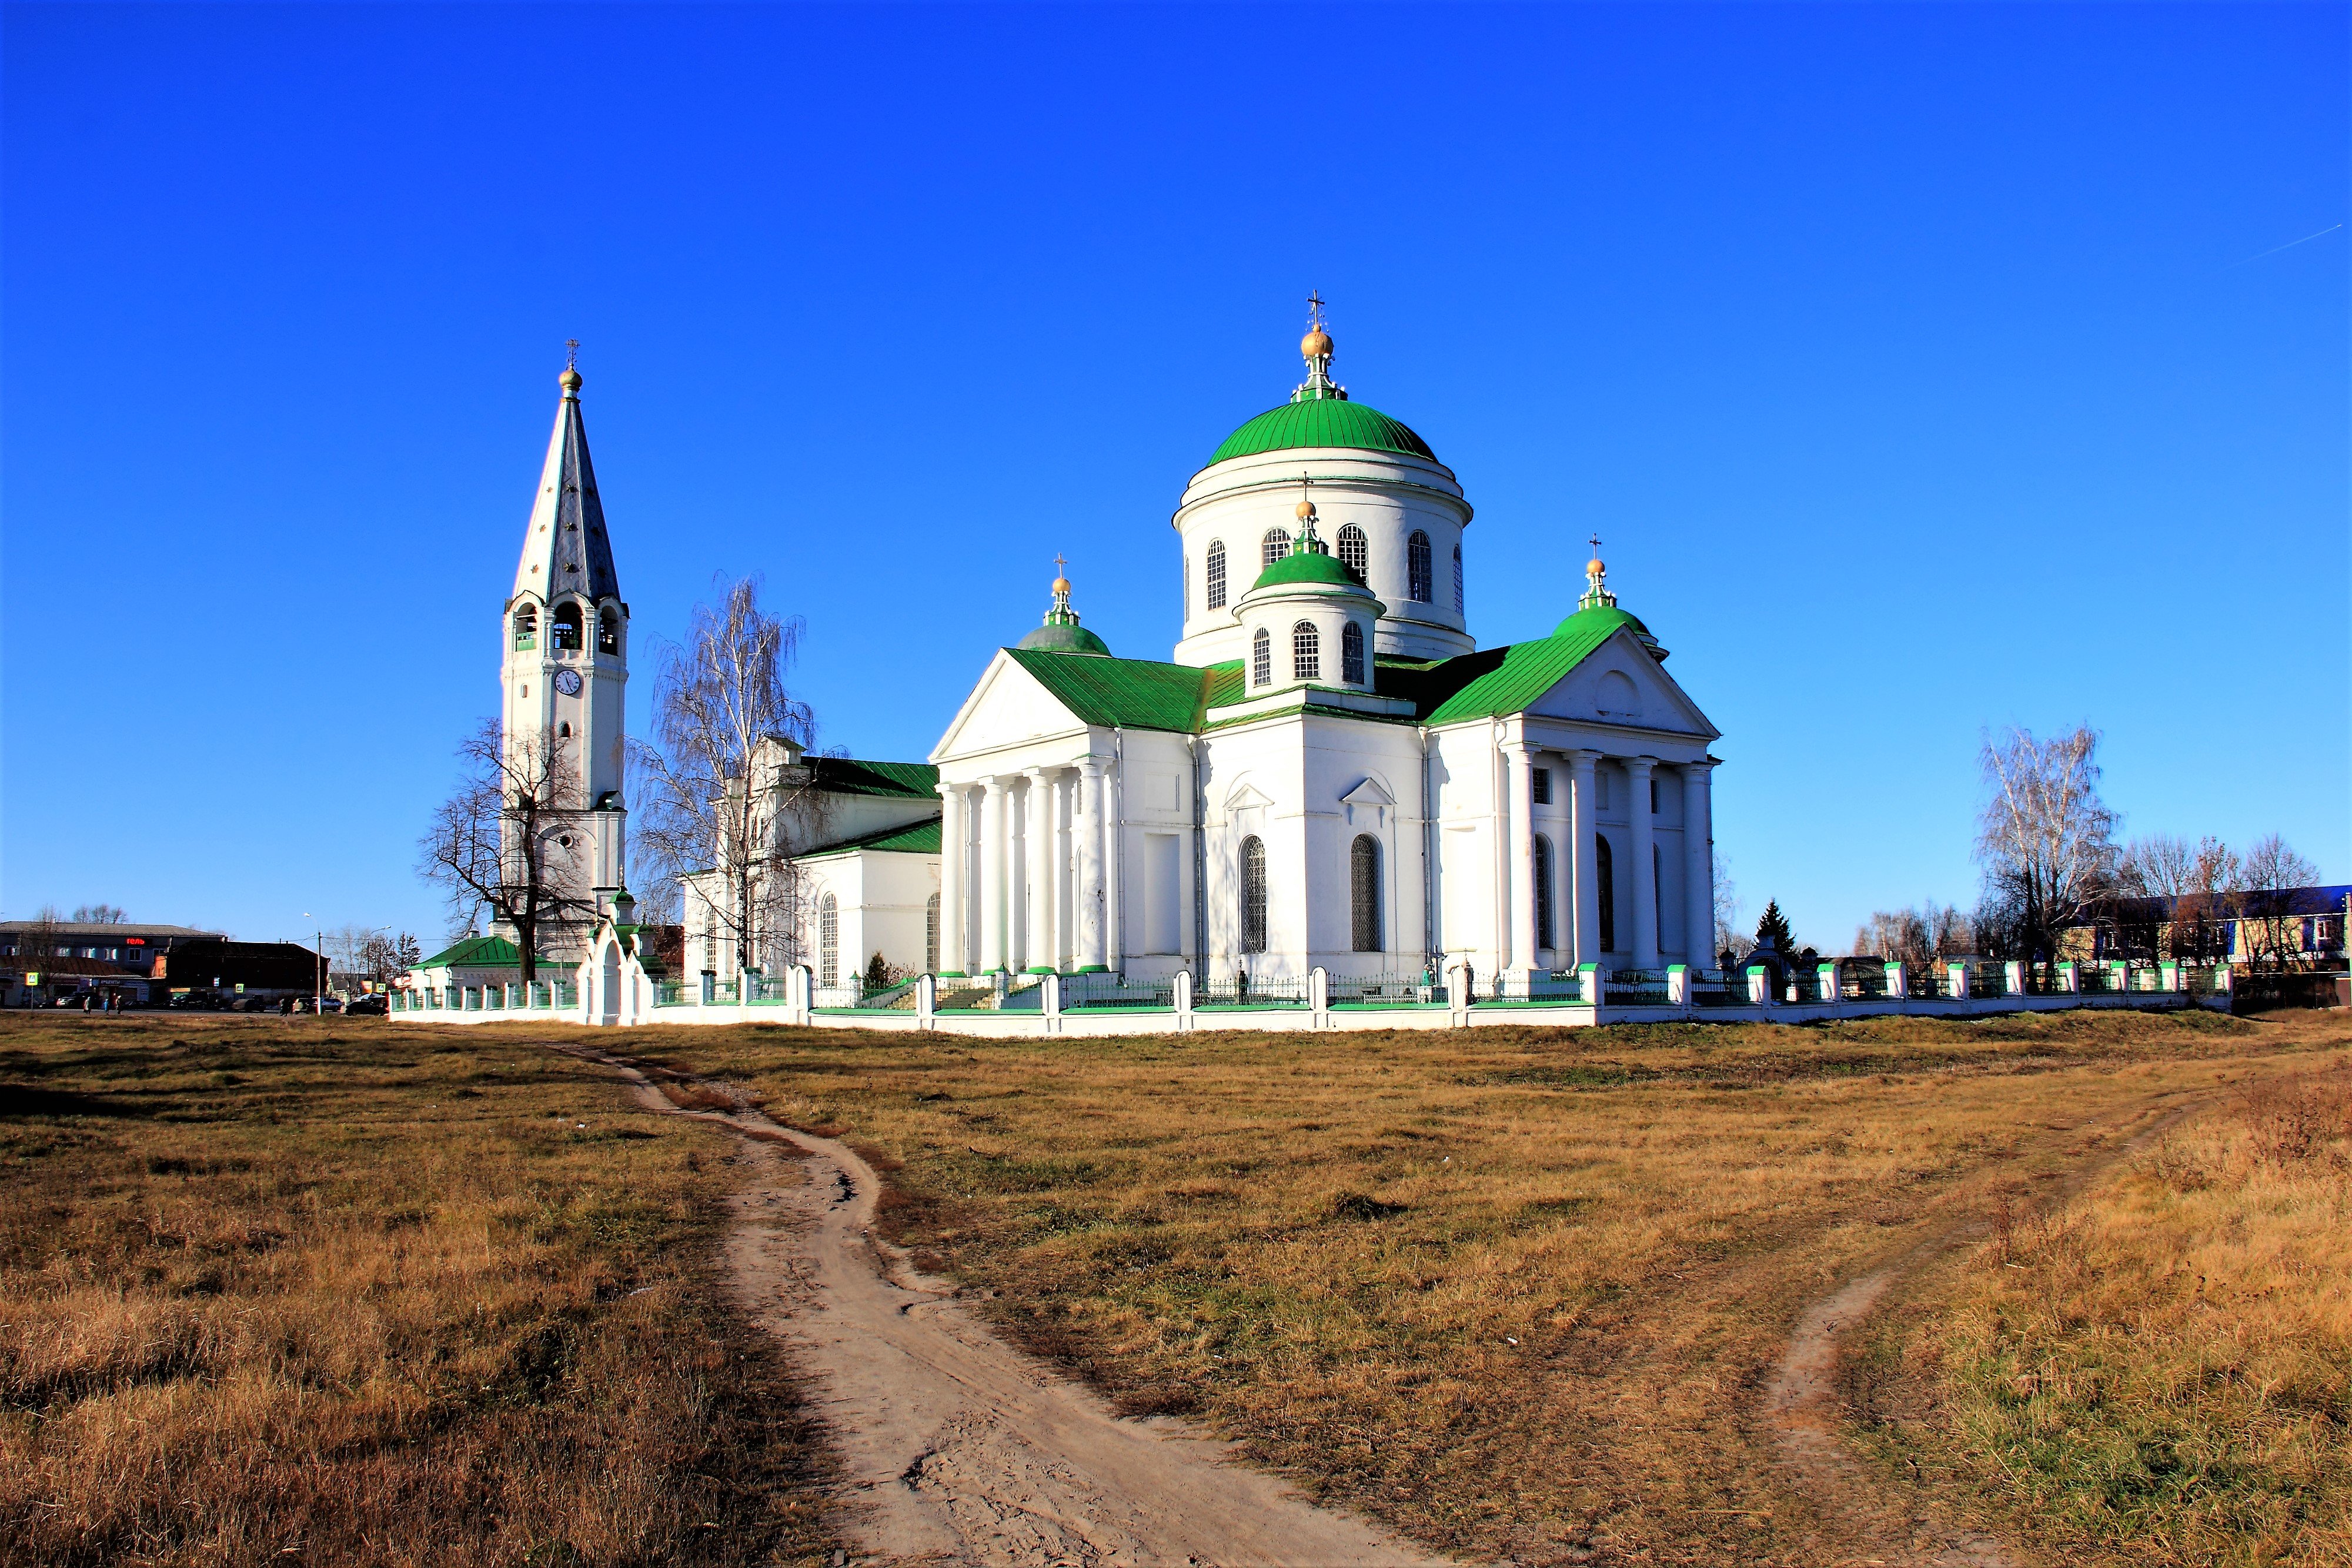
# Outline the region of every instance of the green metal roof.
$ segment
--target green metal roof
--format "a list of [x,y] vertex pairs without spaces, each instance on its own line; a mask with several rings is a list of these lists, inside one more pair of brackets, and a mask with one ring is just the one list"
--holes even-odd
[[[519,967],[519,949],[511,941],[500,936],[480,936],[462,939],[441,952],[421,961],[415,968],[467,967]],[[538,966],[550,966],[553,962],[541,954],[534,960]]]
[[844,794],[937,800],[938,768],[931,764],[878,761],[812,756],[805,759],[814,768],[814,783],[820,789]]
[[1083,723],[1189,733],[1196,729],[1206,671],[1195,666],[1015,647],[1006,652]]
[[938,817],[922,821],[876,832],[802,852],[795,859],[856,852],[897,852],[939,854],[942,847],[942,827]]
[[1580,609],[1560,622],[1554,632],[1555,637],[1576,635],[1582,630],[1612,630],[1619,625],[1626,626],[1645,642],[1651,640],[1648,629],[1639,619],[1613,605],[1596,605]]
[[1419,665],[1398,663],[1375,663],[1375,689],[1381,694],[1413,700],[1424,724],[1437,725],[1523,712],[1633,618],[1614,611],[1570,617],[1555,635]]
[[1434,454],[1422,438],[1403,423],[1363,404],[1334,397],[1319,397],[1288,402],[1255,416],[1228,436],[1210,458],[1211,465],[1231,458],[1293,448],[1330,447],[1394,452],[1436,461]]

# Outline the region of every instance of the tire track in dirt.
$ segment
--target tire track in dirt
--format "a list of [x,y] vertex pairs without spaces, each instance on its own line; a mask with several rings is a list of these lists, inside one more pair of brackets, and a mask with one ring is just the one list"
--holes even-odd
[[[1808,1484],[1817,1506],[1871,1542],[1868,1562],[1892,1568],[2023,1568],[2026,1563],[1985,1531],[1927,1515],[1916,1497],[1906,1497],[1874,1473],[1844,1447],[1839,1431],[1848,1414],[1837,1384],[1847,1342],[1893,1287],[1947,1254],[1986,1239],[1991,1228],[1979,1214],[1948,1220],[1889,1261],[1848,1281],[1802,1310],[1764,1392],[1759,1415],[1785,1461]],[[2097,1148],[2058,1176],[2039,1206],[2054,1210],[2180,1124],[2231,1093],[2243,1092],[2252,1084],[2242,1080],[2224,1091],[2205,1091],[2136,1107],[2119,1119],[2123,1126],[2155,1113],[2156,1119],[2116,1145]],[[2066,1130],[2071,1137],[2107,1132],[2078,1124]]]
[[[736,1196],[728,1247],[729,1270],[740,1304],[761,1328],[787,1341],[819,1388],[845,1475],[840,1491],[853,1536],[874,1556],[910,1563],[1013,1565],[1409,1565],[1433,1568],[1444,1562],[1355,1516],[1315,1506],[1276,1479],[1225,1461],[1228,1446],[1201,1437],[1181,1421],[1121,1419],[1098,1396],[1003,1343],[956,1301],[953,1282],[922,1277],[869,1233],[881,1181],[866,1161],[841,1142],[784,1127],[747,1104],[724,1110],[679,1107],[635,1063],[605,1052],[551,1042],[552,1048],[622,1072],[647,1109],[721,1125],[739,1134],[759,1176]],[[793,1181],[786,1160],[805,1161],[807,1180]],[[688,1079],[676,1084],[724,1095],[717,1086]]]

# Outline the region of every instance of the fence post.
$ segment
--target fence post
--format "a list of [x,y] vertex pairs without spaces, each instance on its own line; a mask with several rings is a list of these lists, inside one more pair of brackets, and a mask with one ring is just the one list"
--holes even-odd
[[1588,962],[1578,966],[1579,998],[1582,1004],[1598,1008],[1605,999],[1606,976],[1598,962]]
[[796,964],[790,967],[787,973],[786,1007],[789,1021],[806,1026],[813,1021],[813,970],[805,964]]
[[1953,960],[1947,963],[1947,985],[1953,998],[1964,1002],[1970,1000],[1972,991],[1972,967],[1965,961]]
[[918,977],[916,987],[916,1010],[919,1030],[929,1031],[936,1028],[936,1014],[937,977],[933,975],[927,973]]
[[1470,970],[1465,961],[1448,962],[1444,970],[1452,1027],[1467,1027],[1471,1000],[1469,994]]
[[2111,977],[2111,989],[2116,996],[2126,997],[2130,994],[2130,969],[2127,960],[2108,960]]
[[1192,974],[1189,968],[1178,971],[1174,980],[1173,998],[1176,1017],[1175,1027],[1178,1032],[1189,1032],[1194,1026],[1192,1009],[1193,989]]
[[2234,972],[2231,965],[2226,962],[2216,965],[2215,984],[2216,994],[2225,998],[2225,1007],[2233,994]]
[[2055,965],[2053,982],[2060,994],[2078,994],[2080,990],[2078,966],[2071,960]]
[[1688,966],[1681,964],[1674,964],[1667,967],[1668,1004],[1675,1007],[1687,1008],[1691,1005],[1691,998]]
[[1842,999],[1837,964],[1832,960],[1821,962],[1817,967],[1817,980],[1819,990],[1819,998],[1822,1003],[1833,1006]]
[[1750,1005],[1769,1008],[1775,1003],[1770,970],[1761,965],[1747,967],[1745,972]]
[[2168,993],[2177,993],[2183,989],[2181,978],[2181,965],[2176,960],[2161,962],[2159,966],[2160,985],[2162,989]]
[[1885,963],[1885,983],[1886,995],[1889,999],[1899,1003],[1907,1000],[1907,967],[1899,960]]
[[1328,1006],[1328,976],[1326,967],[1318,966],[1311,967],[1308,977],[1308,1003],[1311,1029],[1325,1030],[1330,1027]]
[[1061,977],[1057,971],[1044,976],[1040,982],[1042,993],[1042,1011],[1047,1034],[1057,1034],[1061,1032],[1062,1018],[1062,1000]]
[[2021,996],[2027,992],[2022,961],[2009,961],[2004,964],[2004,988],[2007,995]]

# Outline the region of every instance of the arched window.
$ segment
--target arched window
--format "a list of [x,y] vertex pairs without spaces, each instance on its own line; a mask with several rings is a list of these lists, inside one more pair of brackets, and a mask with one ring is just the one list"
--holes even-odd
[[827,892],[820,899],[818,908],[819,940],[819,957],[817,985],[824,987],[838,985],[839,963],[839,915],[836,896]]
[[1289,553],[1292,538],[1286,530],[1277,528],[1270,530],[1264,537],[1262,542],[1262,566],[1270,566]]
[[567,721],[559,724],[559,738],[570,738],[572,735],[571,727]]
[[940,894],[935,893],[929,895],[926,908],[926,936],[925,961],[926,972],[937,974],[940,963],[941,899]]
[[1350,620],[1344,627],[1342,637],[1342,681],[1348,684],[1361,685],[1366,683],[1363,632],[1360,624]]
[[1255,632],[1252,642],[1252,681],[1254,685],[1264,686],[1271,684],[1270,634],[1262,627]]
[[1556,911],[1555,857],[1551,843],[1547,837],[1537,835],[1534,840],[1533,873],[1536,922],[1536,944],[1538,948],[1556,948]]
[[1252,835],[1242,841],[1239,861],[1240,886],[1240,952],[1253,954],[1265,952],[1267,939],[1267,896],[1265,854],[1261,840]]
[[1211,543],[1206,559],[1205,579],[1207,609],[1213,610],[1223,608],[1226,603],[1226,559],[1224,547],[1220,539]]
[[601,654],[619,654],[620,612],[615,606],[599,609],[596,618],[596,650]]
[[1383,949],[1380,901],[1380,844],[1371,835],[1358,835],[1350,847],[1350,894],[1352,948],[1359,952],[1378,952]]
[[1416,602],[1428,603],[1433,601],[1432,580],[1433,566],[1430,541],[1425,532],[1416,529],[1408,538],[1408,598]]
[[1352,523],[1342,525],[1337,536],[1338,553],[1341,562],[1352,571],[1360,581],[1363,580],[1368,568],[1368,539],[1363,528]]
[[554,607],[551,620],[552,645],[557,650],[579,651],[583,645],[583,622],[582,607],[577,601],[567,601]]
[[1613,862],[1611,847],[1605,835],[1595,834],[1595,868],[1598,899],[1599,947],[1603,953],[1617,949],[1614,918]]
[[526,602],[516,610],[513,621],[513,646],[516,651],[528,651],[535,649],[537,643],[538,616],[536,606]]
[[1300,621],[1293,628],[1293,647],[1294,680],[1304,682],[1319,680],[1319,635],[1316,627],[1309,622]]
[[1465,591],[1462,548],[1457,544],[1453,549],[1453,590],[1454,607],[1458,614],[1465,610]]

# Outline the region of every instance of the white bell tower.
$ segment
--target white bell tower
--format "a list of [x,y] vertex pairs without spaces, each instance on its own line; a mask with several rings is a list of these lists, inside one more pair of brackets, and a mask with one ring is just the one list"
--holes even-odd
[[520,736],[542,732],[556,737],[570,767],[576,768],[594,842],[587,858],[602,913],[625,883],[625,812],[623,793],[628,608],[622,599],[582,417],[574,340],[572,359],[559,379],[562,395],[502,626],[502,733],[510,746]]

